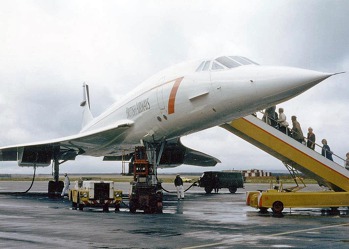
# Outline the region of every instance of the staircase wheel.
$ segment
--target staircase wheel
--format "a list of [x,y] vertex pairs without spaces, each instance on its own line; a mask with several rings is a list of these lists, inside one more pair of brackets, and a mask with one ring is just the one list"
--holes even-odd
[[282,202],[280,201],[276,201],[273,203],[272,210],[275,214],[281,214],[284,208],[284,206]]

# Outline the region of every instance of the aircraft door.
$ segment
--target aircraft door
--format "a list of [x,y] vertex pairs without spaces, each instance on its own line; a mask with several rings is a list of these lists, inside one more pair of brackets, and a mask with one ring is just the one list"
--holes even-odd
[[160,80],[160,84],[158,88],[157,86],[156,92],[158,108],[159,108],[160,112],[161,113],[165,112],[165,107],[166,109],[163,93],[163,87],[164,89],[163,83],[165,82],[165,78],[163,76]]

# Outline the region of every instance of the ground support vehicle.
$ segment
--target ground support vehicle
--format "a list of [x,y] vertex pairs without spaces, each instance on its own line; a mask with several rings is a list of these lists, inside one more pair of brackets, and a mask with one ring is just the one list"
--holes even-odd
[[336,192],[332,191],[312,192],[280,192],[274,189],[265,191],[261,192],[255,191],[247,192],[246,204],[250,206],[258,209],[262,212],[266,212],[268,208],[271,208],[274,214],[281,214],[284,208],[330,208],[334,213],[338,207],[349,207],[349,192]]
[[137,209],[140,210],[144,210],[145,213],[162,213],[163,205],[162,207],[163,195],[161,185],[160,183],[156,184],[152,183],[152,176],[148,176],[143,178],[142,177],[138,178],[138,181],[131,183],[131,190],[130,195],[129,206],[130,212],[135,213]]
[[211,193],[213,189],[217,188],[218,189],[224,188],[228,188],[231,193],[235,193],[237,190],[237,188],[243,188],[244,186],[244,182],[242,172],[238,171],[227,172],[213,171],[208,171],[203,173],[198,182],[199,186],[205,188],[205,192],[207,193]]
[[135,148],[135,151],[133,165],[134,180],[131,184],[131,188],[129,196],[129,208],[131,213],[135,213],[137,209],[142,210],[146,213],[162,213],[163,205],[163,194],[161,184],[157,179],[156,174],[156,169],[150,164],[148,160],[146,148],[141,146]]
[[122,201],[122,191],[114,189],[114,181],[76,181],[74,188],[70,189],[69,194],[69,198],[72,202],[72,207],[74,210],[78,209],[82,211],[84,207],[102,207],[105,212],[109,211],[109,207],[114,207],[116,212],[119,211],[120,205]]
[[316,207],[331,208],[334,212],[339,207],[348,206],[349,180],[349,170],[344,168],[342,159],[333,154],[334,160],[330,160],[323,156],[314,149],[309,148],[291,137],[272,126],[267,122],[262,121],[255,115],[250,115],[220,126],[231,132],[281,161],[289,171],[296,181],[302,178],[297,176],[298,172],[302,172],[302,174],[317,181],[319,185],[332,191],[311,192],[299,191],[301,188],[297,183],[296,187],[282,190],[282,187],[275,188],[271,187],[270,190],[263,192],[256,191],[247,193],[247,205],[258,208],[263,212],[270,208],[276,213],[280,213],[286,207]]

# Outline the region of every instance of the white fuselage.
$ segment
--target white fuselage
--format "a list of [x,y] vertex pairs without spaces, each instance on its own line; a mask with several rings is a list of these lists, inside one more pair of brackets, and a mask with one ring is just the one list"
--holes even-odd
[[81,132],[86,132],[112,125],[119,120],[134,120],[134,125],[128,130],[123,143],[113,150],[128,151],[133,151],[135,145],[141,144],[141,140],[151,142],[178,137],[216,126],[287,100],[305,91],[331,75],[314,71],[287,67],[270,67],[254,65],[246,65],[226,70],[205,71],[195,72],[199,61],[179,65],[163,71],[152,77],[112,106],[99,116],[92,120]]

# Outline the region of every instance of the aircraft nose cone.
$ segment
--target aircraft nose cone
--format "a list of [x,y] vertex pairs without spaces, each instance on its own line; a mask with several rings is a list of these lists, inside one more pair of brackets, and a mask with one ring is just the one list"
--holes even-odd
[[256,84],[259,92],[263,97],[261,98],[265,99],[267,98],[273,100],[280,101],[284,101],[294,97],[316,85],[322,81],[339,73],[327,73],[297,68],[287,67],[266,67],[265,70],[267,71],[266,76],[262,81],[260,85]]
[[296,68],[289,68],[289,73],[286,77],[289,79],[290,83],[295,85],[296,86],[307,86],[311,87],[319,83],[324,80],[333,75],[334,74],[329,73],[325,73],[311,70],[308,70]]

